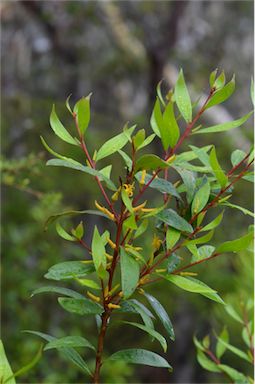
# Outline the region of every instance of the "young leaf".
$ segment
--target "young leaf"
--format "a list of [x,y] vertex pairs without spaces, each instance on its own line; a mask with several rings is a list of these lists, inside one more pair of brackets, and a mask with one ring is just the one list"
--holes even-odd
[[122,289],[124,296],[124,298],[128,298],[135,291],[139,278],[139,265],[137,261],[131,256],[127,253],[123,247],[121,247],[120,250],[120,259],[121,277],[121,281]]
[[84,337],[78,336],[68,336],[57,339],[55,339],[47,343],[44,348],[45,352],[47,350],[56,348],[57,349],[61,349],[67,347],[67,348],[74,347],[72,348],[81,347],[86,347],[95,350],[94,346],[86,339]]
[[200,129],[192,134],[196,134],[211,133],[216,133],[225,131],[229,131],[230,129],[237,128],[244,124],[250,117],[253,113],[253,111],[252,111],[247,114],[239,119],[232,121],[224,123],[209,127],[201,129]]
[[180,237],[181,233],[175,229],[171,227],[169,227],[167,228],[166,239],[166,243],[167,249],[171,249],[176,244]]
[[228,181],[228,178],[224,173],[218,161],[216,153],[215,147],[213,147],[210,153],[210,164],[212,168],[213,172],[215,176],[222,188],[224,188],[226,185]]
[[84,234],[84,229],[82,220],[75,229],[72,229],[72,233],[75,237],[76,239],[81,240]]
[[180,132],[178,124],[175,117],[174,110],[174,106],[172,101],[171,101],[167,104],[163,117],[163,125],[164,129],[161,132],[161,136],[163,144],[165,150],[167,150],[169,146],[172,148],[175,146],[178,141],[180,134]]
[[192,240],[186,240],[184,244],[185,245],[202,244],[207,242],[210,241],[214,233],[213,229],[212,231],[208,232],[206,235],[202,236],[199,237]]
[[181,114],[187,123],[190,123],[192,120],[192,107],[190,98],[186,85],[182,69],[181,68],[175,87],[174,94],[176,103]]
[[205,182],[196,193],[193,200],[191,209],[192,213],[192,215],[194,215],[201,211],[206,205],[208,201],[210,194],[210,184],[207,178],[205,178]]
[[68,298],[60,297],[59,296],[58,301],[62,308],[69,312],[74,313],[80,315],[92,315],[101,314],[104,310],[102,306],[99,304],[90,300],[86,299],[87,298],[80,299]]
[[155,103],[151,117],[150,122],[152,129],[158,137],[161,137],[160,130],[159,126],[163,124],[163,118],[160,106],[159,99],[157,98]]
[[160,101],[165,108],[165,103],[164,99],[162,95],[161,89],[162,79],[158,84],[156,89],[157,91],[157,95]]
[[141,224],[138,228],[135,233],[134,238],[135,239],[142,235],[146,230],[148,226],[148,220],[146,219],[144,220],[143,220]]
[[108,361],[121,360],[127,362],[125,363],[129,363],[145,365],[156,367],[160,367],[165,368],[172,369],[168,362],[163,358],[159,355],[154,353],[153,352],[142,349],[125,349],[127,350],[122,350],[117,352],[112,355],[107,359]]
[[220,369],[219,369],[217,364],[212,361],[200,350],[198,350],[197,355],[197,359],[200,365],[205,369],[211,372],[220,372]]
[[140,130],[139,130],[133,138],[134,147],[136,150],[144,143],[145,137],[145,131],[146,130],[142,129]]
[[192,227],[187,221],[177,214],[174,210],[170,209],[166,209],[166,210],[159,212],[156,216],[158,219],[170,226],[176,229],[181,231],[190,233],[193,232],[193,228]]
[[[85,361],[82,358],[78,352],[74,349],[69,347],[70,348],[61,348],[60,353],[67,359],[77,366],[84,372],[92,376],[91,372]],[[56,338],[44,333],[35,331],[23,331],[40,337],[49,342],[56,339]]]
[[138,145],[140,146],[136,149],[139,150],[147,146],[154,140],[155,136],[155,134],[152,134],[150,135],[146,138],[145,139],[141,145]]
[[1,374],[0,378],[2,383],[6,383],[8,379],[8,384],[16,384],[16,382],[13,376],[13,373],[9,363],[7,359],[2,341],[0,339],[0,374]]
[[131,325],[140,329],[146,332],[152,336],[154,338],[158,340],[162,347],[164,352],[166,353],[167,349],[167,344],[165,338],[159,333],[153,329],[144,325],[138,323],[126,321],[123,321],[123,323]]
[[104,243],[101,237],[97,228],[97,226],[95,226],[92,241],[91,247],[92,249],[92,255],[96,271],[101,278],[103,278],[102,272],[102,268],[104,271],[106,268],[106,263],[105,248]]
[[216,248],[216,252],[218,253],[229,252],[239,252],[239,251],[247,249],[247,248],[250,244],[253,238],[253,233],[252,231],[242,237],[235,240],[225,242]]
[[193,255],[191,261],[191,263],[208,258],[208,257],[212,256],[213,252],[215,251],[215,247],[210,245],[205,245],[196,250],[196,252],[192,252],[193,250],[188,244],[187,248],[194,254]]
[[133,132],[136,126],[135,125],[131,127],[127,130],[128,131],[117,135],[114,137],[105,142],[102,146],[98,151],[96,157],[96,161],[98,161],[120,150],[126,145],[129,140],[129,134],[130,136]]
[[72,241],[72,242],[76,241],[76,238],[67,233],[64,229],[60,224],[58,221],[56,224],[56,230],[59,236],[64,239],[68,241]]
[[64,141],[70,144],[77,145],[78,145],[78,141],[75,140],[69,133],[65,128],[59,119],[57,115],[55,110],[55,106],[53,105],[50,117],[50,123],[51,127],[57,136],[61,138]]
[[81,278],[95,271],[95,269],[93,265],[89,265],[85,264],[81,261],[68,261],[56,264],[50,268],[44,277],[48,279],[60,281],[58,280],[64,280],[73,279],[75,275],[75,277]]
[[163,160],[157,156],[152,154],[146,154],[148,155],[144,155],[139,158],[136,163],[135,172],[137,172],[140,170],[155,170],[158,168],[167,168],[171,165],[169,163]]
[[156,298],[151,295],[147,293],[144,293],[145,296],[151,305],[155,312],[158,317],[166,330],[171,340],[175,341],[175,336],[173,326],[171,321],[167,313],[164,308],[161,304]]
[[47,161],[46,165],[49,166],[60,166],[69,168],[81,171],[89,174],[98,178],[106,183],[107,187],[111,190],[116,191],[116,187],[111,180],[107,178],[99,171],[87,166],[85,166],[77,162],[74,163],[73,160],[71,163],[70,159],[66,160],[58,159],[52,159],[48,161]]
[[230,344],[219,337],[216,338],[221,342],[221,344],[224,346],[229,350],[244,360],[249,361],[247,362],[252,362],[250,358],[246,353]]
[[84,135],[86,131],[90,121],[90,100],[91,94],[90,94],[86,97],[84,97],[79,100],[75,105],[74,108],[74,112],[76,113],[78,122],[79,129],[82,135]]
[[44,286],[37,289],[32,292],[31,297],[32,297],[35,295],[43,293],[56,293],[70,297],[78,299],[83,299],[84,297],[85,296],[77,292],[67,288],[54,286]]
[[222,88],[225,84],[226,79],[225,77],[225,73],[223,70],[220,75],[216,78],[214,85],[216,89],[218,89]]
[[128,211],[132,213],[133,211],[133,209],[132,202],[127,193],[125,189],[123,188],[122,187],[121,194],[122,200],[124,204]]
[[233,93],[235,89],[235,76],[234,74],[231,80],[231,81],[222,88],[215,92],[207,104],[205,109],[207,109],[215,105],[222,103],[228,99]]
[[211,88],[213,88],[215,81],[218,70],[217,67],[215,70],[210,73],[209,82]]
[[222,211],[213,221],[206,225],[200,230],[203,231],[209,231],[217,227],[221,222],[223,217],[224,211]]
[[218,359],[220,359],[224,353],[226,349],[226,346],[219,340],[222,340],[228,343],[229,337],[229,335],[226,327],[225,326],[220,334],[220,336],[216,345],[216,355]]

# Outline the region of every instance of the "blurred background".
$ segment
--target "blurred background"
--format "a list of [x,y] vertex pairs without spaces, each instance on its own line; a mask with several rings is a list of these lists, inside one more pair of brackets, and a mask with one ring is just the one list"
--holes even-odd
[[[228,102],[207,112],[203,122],[211,125],[237,118],[251,110],[249,91],[253,65],[253,1],[244,1],[21,1],[1,1],[2,44],[2,153],[1,157],[2,177],[2,301],[2,336],[8,356],[14,371],[31,360],[41,343],[37,338],[20,332],[25,329],[39,330],[59,337],[65,335],[89,335],[96,340],[95,320],[87,320],[67,314],[58,307],[54,295],[29,298],[31,291],[45,282],[43,276],[51,265],[66,260],[83,258],[83,249],[58,238],[53,225],[44,233],[43,225],[48,216],[67,208],[82,209],[91,208],[99,194],[97,186],[85,175],[54,167],[46,169],[45,165],[48,155],[43,149],[39,138],[41,134],[58,153],[70,153],[70,147],[56,138],[49,126],[49,116],[53,101],[60,117],[67,127],[72,123],[63,103],[71,92],[73,101],[92,92],[92,118],[87,137],[88,146],[91,151],[99,147],[104,140],[118,133],[127,120],[150,132],[149,122],[157,84],[163,77],[165,90],[174,84],[179,68],[183,68],[193,101],[208,91],[209,73],[216,68],[224,69],[229,80],[235,72],[237,90]],[[171,375],[165,370],[115,363],[103,370],[103,381],[110,383],[205,383],[225,382],[220,376],[205,371],[198,365],[192,337],[195,332],[200,337],[214,329],[219,331],[225,322],[230,328],[232,345],[242,346],[240,332],[219,305],[206,299],[163,284],[149,289],[167,308],[176,332],[176,341],[170,344],[167,359],[175,369]],[[238,308],[241,301],[252,295],[253,273],[251,254],[246,252],[240,255],[229,254],[197,269],[201,280],[216,288],[224,299]],[[84,383],[83,375],[59,357],[56,351],[46,352],[37,366],[19,381],[26,383]],[[227,170],[230,166],[230,154],[235,149],[248,150],[252,139],[251,123],[239,129],[214,136],[196,136],[190,143],[200,146],[214,142],[218,147],[220,161]],[[106,342],[106,355],[122,348],[152,348],[149,338],[133,329],[123,330],[123,325],[118,325],[109,330]],[[216,232],[217,241],[233,239],[243,234],[253,218],[237,211],[226,211],[222,229]],[[252,188],[249,182],[242,180],[235,189],[233,202],[252,210]],[[225,362],[245,373],[250,373],[248,365],[227,353]],[[95,219],[88,215],[85,219],[86,237],[90,238]],[[83,159],[81,153],[73,152],[78,161]],[[152,350],[162,353],[155,342]],[[115,169],[117,173],[120,162],[116,160]],[[74,224],[80,221],[79,217],[71,220]],[[89,354],[84,356],[89,363],[91,358]]]

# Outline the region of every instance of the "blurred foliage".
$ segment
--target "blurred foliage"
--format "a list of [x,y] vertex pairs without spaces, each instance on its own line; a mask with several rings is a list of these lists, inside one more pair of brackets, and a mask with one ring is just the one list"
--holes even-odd
[[[54,100],[63,101],[71,92],[76,99],[94,88],[93,109],[97,111],[97,117],[92,116],[93,126],[88,137],[90,148],[117,132],[128,117],[147,129],[156,83],[164,76],[163,71],[168,63],[184,68],[196,91],[204,87],[209,72],[216,67],[224,67],[229,74],[237,73],[237,91],[230,104],[226,102],[226,110],[236,118],[246,111],[250,102],[248,90],[252,68],[253,2],[247,1],[221,1],[159,1],[121,2],[118,6],[134,47],[138,40],[141,45],[137,56],[132,54],[122,42],[114,33],[110,19],[104,8],[104,2],[54,1],[1,2],[2,34],[2,112],[2,225],[2,293],[2,332],[5,348],[14,372],[27,363],[36,353],[40,344],[37,339],[20,332],[25,329],[40,330],[60,336],[62,331],[78,335],[95,334],[96,326],[92,320],[79,326],[75,317],[65,316],[63,311],[55,309],[55,297],[29,299],[31,291],[39,285],[47,268],[60,261],[82,256],[83,250],[58,238],[53,228],[43,232],[43,225],[48,216],[65,208],[85,209],[92,205],[98,191],[88,177],[78,174],[70,178],[71,172],[51,169],[46,174],[39,134],[43,134],[47,142],[48,118]],[[170,379],[174,382],[213,382],[213,377],[197,365],[192,337],[195,329],[202,335],[208,333],[212,326],[218,330],[228,321],[219,306],[193,294],[185,294],[177,288],[172,288],[170,296],[167,285],[154,286],[150,289],[168,309],[175,327],[177,341],[167,357],[176,368]],[[197,268],[197,272],[206,277],[206,283],[215,285],[222,296],[234,304],[249,295],[253,278],[247,254],[223,256],[210,264]],[[82,378],[72,366],[59,358],[54,352],[49,351],[34,369],[21,378],[23,382],[49,383],[82,382]],[[169,382],[169,375],[162,370],[153,375],[153,369],[126,367],[116,363],[117,376],[112,374],[111,366],[103,368],[104,382]],[[251,222],[251,218],[237,211],[229,210],[225,215],[222,229],[216,233],[217,240],[232,239],[242,234],[242,228]],[[140,332],[124,333],[121,326],[113,334],[110,327],[107,343],[111,345],[107,353],[115,352],[121,344],[140,342],[146,348],[147,338]],[[251,187],[247,181],[242,181],[235,189],[235,203],[245,202],[247,208],[252,210]],[[221,146],[220,158],[227,169],[230,165],[226,154],[234,150],[228,136],[217,136]],[[238,346],[239,335],[235,325],[231,323],[228,328]],[[59,153],[65,153],[65,145],[56,140],[52,145]],[[95,223],[88,220],[86,236],[91,237],[90,228]],[[243,138],[251,138],[251,131],[242,129]],[[196,146],[208,144],[202,141],[196,137]],[[246,368],[239,362],[238,368],[244,372]],[[78,224],[80,218],[73,218],[73,225]],[[67,115],[63,122],[68,125],[70,121]],[[117,160],[114,164],[117,170],[119,165]],[[145,239],[148,247],[151,239]]]

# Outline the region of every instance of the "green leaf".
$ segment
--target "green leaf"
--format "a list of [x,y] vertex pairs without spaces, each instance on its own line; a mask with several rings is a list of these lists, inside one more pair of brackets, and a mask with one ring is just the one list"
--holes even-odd
[[125,228],[129,228],[135,230],[137,229],[137,225],[136,223],[135,216],[134,214],[130,214],[130,216],[125,220],[123,224]]
[[86,347],[95,350],[94,346],[86,339],[84,337],[78,336],[67,336],[57,339],[55,339],[47,343],[44,348],[45,351],[51,349],[58,349],[66,348],[74,347],[72,348],[81,347]]
[[167,272],[170,273],[176,270],[176,269],[180,264],[182,259],[177,255],[174,253],[173,253],[168,257],[167,262]]
[[[168,194],[176,197],[181,200],[181,196],[171,182],[168,181],[158,177],[159,178],[155,178],[150,184],[149,187],[153,189],[155,189],[163,193],[167,193]],[[153,175],[147,174],[146,173],[144,181],[146,185],[151,179]],[[138,181],[140,181],[142,176],[142,172],[138,172],[135,176]]]
[[228,343],[229,337],[228,331],[226,327],[225,326],[220,334],[220,336],[216,345],[216,355],[218,359],[220,359],[224,353],[226,349],[226,346],[219,340],[223,340]]
[[216,291],[212,289],[204,283],[196,279],[190,277],[186,278],[182,276],[176,275],[169,275],[165,276],[162,275],[165,279],[171,282],[180,288],[187,291],[195,293],[198,293],[212,300],[218,302],[216,303],[224,304],[223,300],[217,295]]
[[202,163],[203,164],[207,167],[211,166],[210,165],[210,160],[208,155],[207,152],[204,147],[201,148],[191,145],[189,146],[192,150],[197,156],[197,157]]
[[219,337],[216,338],[221,342],[221,344],[224,346],[229,350],[244,360],[251,362],[251,360],[249,356],[246,353],[230,344]]
[[129,140],[129,136],[127,136],[132,134],[136,126],[134,125],[125,132],[119,134],[105,142],[102,146],[98,151],[96,157],[96,161],[98,161],[120,150],[126,145]]
[[248,384],[249,382],[249,380],[241,373],[233,368],[230,367],[226,365],[220,364],[219,363],[218,367],[229,376],[233,379],[235,384]]
[[[60,351],[61,355],[62,355],[67,359],[77,366],[84,372],[92,376],[92,374],[89,368],[86,363],[75,349],[71,348],[62,348]],[[23,331],[40,337],[47,341],[51,341],[56,339],[56,338],[44,333],[35,331]]]
[[226,312],[234,319],[238,322],[242,324],[243,326],[244,322],[240,316],[231,305],[228,304],[225,308]]
[[90,121],[90,99],[92,94],[90,94],[86,97],[84,97],[79,100],[75,105],[74,108],[74,112],[76,113],[78,122],[79,130],[83,136],[86,131]]
[[139,130],[133,138],[134,149],[135,147],[136,151],[143,143],[145,139],[145,131],[146,130],[143,129]]
[[101,216],[107,218],[109,217],[105,214],[97,210],[84,210],[82,211],[71,210],[67,211],[61,212],[50,216],[47,220],[44,225],[44,230],[47,230],[48,226],[53,222],[61,217],[68,216],[85,214],[89,214]]
[[149,135],[137,149],[138,150],[139,150],[147,146],[154,140],[155,136],[155,134],[150,134],[152,135]]
[[132,168],[132,161],[131,159],[124,151],[120,150],[118,152],[121,156],[125,162],[126,166],[127,164],[127,168],[130,172]]
[[2,383],[6,383],[8,380],[8,384],[16,384],[16,382],[13,376],[13,373],[9,363],[7,359],[2,341],[0,339],[0,378]]
[[254,218],[255,216],[255,214],[249,210],[245,208],[235,204],[230,203],[226,201],[226,202],[221,203],[220,205],[226,206],[230,208],[237,209],[246,215],[248,215]]
[[121,190],[121,194],[122,200],[124,204],[128,211],[132,213],[133,211],[132,201],[129,197],[125,189],[123,187]]
[[45,286],[38,288],[32,292],[31,297],[32,297],[35,295],[43,293],[57,293],[63,295],[69,296],[70,297],[79,299],[83,299],[84,297],[83,295],[77,292],[67,288],[55,286]]
[[56,225],[56,230],[59,236],[64,239],[68,241],[76,242],[76,238],[67,233],[64,229],[60,224],[60,223],[57,222]]
[[164,135],[162,130],[161,135],[163,145],[165,142],[164,149],[167,150],[169,146],[169,144],[172,149],[176,144],[180,136],[180,132],[178,124],[175,117],[174,111],[174,107],[173,102],[170,101],[167,105],[163,116],[164,130]]
[[152,129],[158,137],[161,137],[160,130],[159,126],[163,125],[163,118],[160,106],[159,99],[157,98],[155,103],[151,117],[150,122]]
[[208,232],[206,235],[202,236],[199,237],[192,240],[186,240],[184,244],[184,245],[201,244],[205,243],[211,240],[212,237],[214,233],[213,229],[212,231]]
[[75,140],[69,133],[65,128],[59,119],[57,115],[55,110],[55,106],[53,105],[50,117],[50,123],[51,127],[57,136],[61,138],[62,140],[66,142],[74,145],[78,145],[78,141]]
[[217,67],[215,70],[210,73],[209,82],[211,88],[213,88],[216,78],[216,76],[218,71]]
[[120,259],[121,277],[121,281],[122,289],[124,296],[124,298],[127,298],[132,295],[136,288],[139,280],[139,265],[137,261],[131,256],[127,253],[123,247],[121,247],[120,250]]
[[201,211],[206,205],[209,199],[210,195],[210,184],[207,178],[205,176],[205,182],[196,193],[193,200],[191,208],[192,214],[193,215],[194,215]]
[[186,192],[187,200],[188,203],[191,203],[192,200],[195,192],[196,186],[196,179],[193,172],[185,169],[178,166],[174,166],[175,169],[180,175],[186,188]]
[[185,232],[192,233],[193,229],[191,225],[184,219],[180,216],[172,209],[167,209],[163,211],[162,211],[156,215],[157,218],[168,225],[178,230]]
[[190,292],[203,294],[204,293],[215,293],[216,291],[205,285],[201,285],[200,281],[193,279],[192,279],[177,275],[168,275],[163,277],[165,278],[165,279],[182,289]]
[[100,314],[104,311],[103,307],[99,304],[85,298],[81,299],[67,298],[61,297],[57,299],[62,308],[69,312],[74,313],[80,315],[93,315]]
[[154,155],[147,154],[142,156],[137,160],[135,168],[135,172],[137,172],[140,170],[155,170],[158,168],[163,168],[161,169],[167,168],[171,165],[170,164],[155,155]]
[[234,166],[235,166],[239,163],[246,157],[246,153],[244,151],[237,149],[238,150],[233,151],[231,155],[231,162],[234,168]]
[[220,372],[220,369],[219,369],[217,364],[212,361],[200,350],[198,350],[197,355],[197,359],[200,365],[205,369],[211,372]]
[[81,286],[85,286],[93,289],[100,290],[101,290],[101,288],[98,283],[93,280],[87,279],[83,279],[75,278],[75,279]]
[[205,245],[196,250],[198,251],[194,253],[193,253],[191,248],[189,247],[188,247],[189,249],[193,254],[191,261],[191,263],[208,258],[208,257],[212,256],[213,252],[215,251],[215,247],[210,245]]
[[156,89],[157,91],[157,95],[160,101],[165,108],[165,103],[164,99],[162,95],[161,89],[162,79],[158,84]]
[[205,109],[207,109],[215,105],[222,103],[228,99],[233,93],[235,89],[235,76],[234,74],[230,82],[228,83],[222,88],[215,92],[207,104]]
[[228,181],[228,178],[224,173],[218,161],[216,153],[215,147],[213,147],[210,153],[210,163],[213,170],[213,172],[221,187],[224,188],[226,185]]
[[144,325],[138,323],[126,321],[123,321],[123,323],[131,325],[140,329],[146,332],[152,336],[154,338],[158,340],[162,347],[164,352],[166,353],[167,349],[167,344],[165,338],[159,333],[153,329]]
[[106,270],[106,263],[105,248],[104,243],[101,237],[97,228],[97,226],[95,226],[92,241],[92,245],[91,243],[93,261],[95,266],[95,268],[99,276],[99,277],[103,278],[102,271],[101,269]]
[[144,220],[143,220],[141,224],[138,228],[135,233],[134,238],[135,239],[142,235],[146,230],[148,226],[148,220],[146,219]]
[[[197,158],[197,153],[194,152],[194,150],[190,151],[187,151],[177,155],[175,160],[175,164],[182,166],[181,164],[182,162],[186,162],[191,161]],[[207,145],[209,146],[204,146],[203,149],[206,153],[207,152],[211,149],[212,145]],[[197,148],[196,146],[195,148]]]
[[72,229],[72,233],[75,237],[76,239],[81,240],[84,234],[84,229],[82,220],[75,229]]
[[171,321],[167,313],[164,308],[161,304],[156,298],[151,295],[147,293],[144,293],[145,296],[151,305],[162,324],[166,330],[171,340],[175,341],[175,336],[173,326]]
[[235,240],[225,242],[215,249],[217,253],[232,252],[239,252],[239,251],[247,249],[247,248],[250,244],[253,238],[253,233],[252,231],[242,237]]
[[154,328],[154,325],[152,319],[156,319],[155,318],[149,309],[147,308],[141,303],[137,300],[134,299],[130,300],[128,302],[135,310],[141,317],[145,325],[150,328]]
[[46,165],[49,166],[60,166],[69,168],[81,171],[96,177],[105,182],[107,186],[110,190],[116,191],[116,187],[111,180],[107,178],[99,171],[87,166],[85,166],[77,162],[71,162],[66,160],[58,159],[52,159],[48,161],[47,161]]
[[122,360],[128,363],[138,364],[151,366],[155,367],[159,367],[172,369],[168,362],[163,358],[159,355],[154,353],[153,352],[142,349],[125,349],[127,350],[122,350],[117,352],[110,356],[107,360],[109,361]]
[[175,87],[174,94],[176,103],[181,114],[187,123],[190,123],[192,120],[192,106],[189,94],[186,85],[182,69],[181,68]]
[[205,347],[199,342],[195,335],[193,337],[193,341],[195,345],[198,350],[205,351]]
[[41,141],[46,150],[53,155],[62,160],[65,160],[74,164],[78,165],[79,163],[73,159],[69,158],[67,158],[67,157],[60,154],[56,152],[51,148],[49,146],[46,142],[42,136],[40,136]]
[[220,75],[216,78],[214,85],[216,89],[218,89],[222,88],[225,84],[226,78],[225,79],[225,74],[224,70],[223,70]]
[[73,116],[73,112],[70,106],[70,105],[69,101],[72,95],[71,93],[67,98],[65,103],[66,107],[72,116]]
[[[33,368],[39,361],[41,359],[43,346],[41,345],[39,349],[34,357],[29,363],[22,367],[6,380],[4,380],[3,384],[8,383],[16,383],[11,380],[15,378],[14,377],[20,376],[24,374]],[[0,368],[0,375],[1,373],[1,366]],[[0,356],[1,358],[1,353]]]
[[64,280],[73,279],[75,274],[76,278],[77,277],[81,278],[95,271],[94,266],[92,265],[85,264],[81,261],[68,261],[56,264],[50,268],[44,277],[48,279],[60,281],[58,280]]
[[217,227],[221,222],[223,218],[224,211],[222,211],[215,219],[208,224],[204,226],[201,230],[202,231],[209,231]]
[[197,131],[192,134],[195,134],[214,133],[222,132],[224,131],[228,131],[231,129],[239,127],[245,123],[250,117],[253,113],[253,111],[250,112],[244,116],[236,120],[220,124],[206,128],[200,129]]
[[171,227],[169,227],[167,228],[166,239],[166,245],[168,250],[174,248],[172,247],[176,244],[180,237],[181,233],[175,229]]

